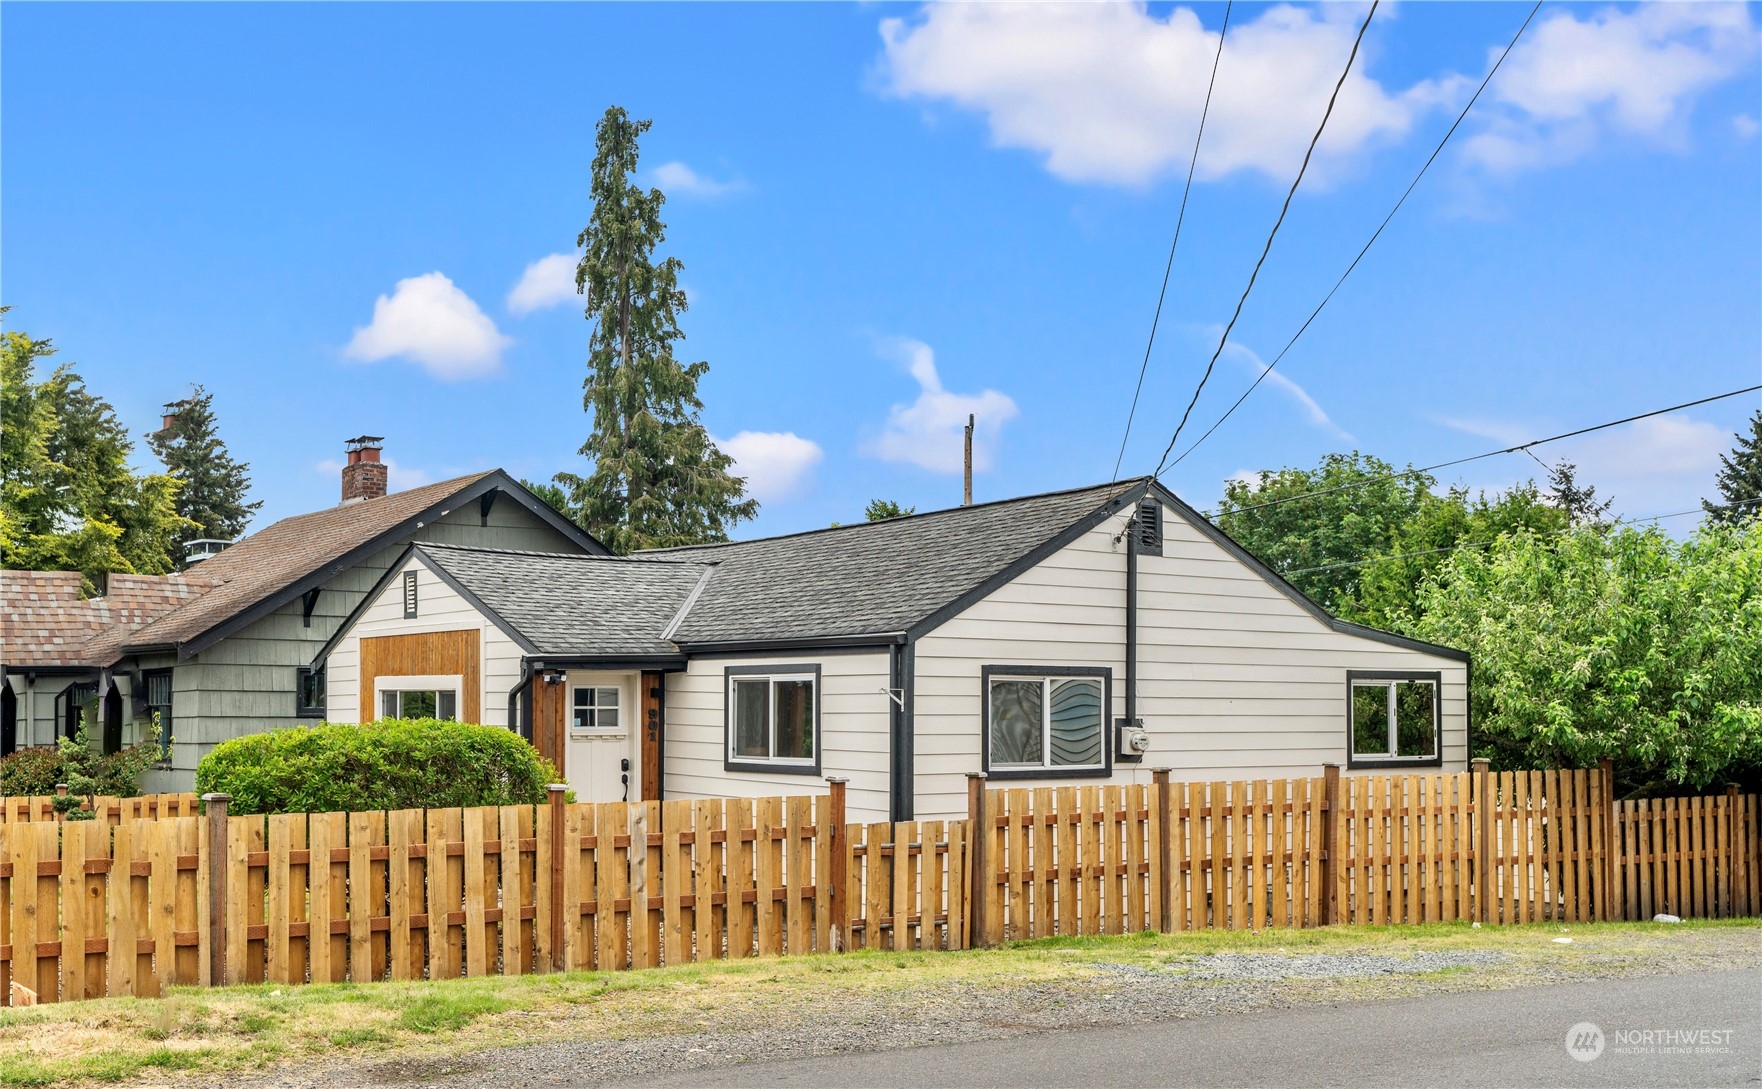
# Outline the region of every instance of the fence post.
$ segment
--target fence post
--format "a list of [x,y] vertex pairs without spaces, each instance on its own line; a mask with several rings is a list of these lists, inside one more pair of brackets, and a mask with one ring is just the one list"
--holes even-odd
[[988,858],[994,836],[988,820],[988,798],[985,786],[987,776],[982,773],[968,773],[968,827],[972,841],[968,856],[970,888],[968,899],[969,915],[968,932],[969,948],[979,948],[988,943],[985,928],[987,892],[995,892],[987,888],[986,879]]
[[[55,785],[55,791],[56,797],[66,797],[69,792],[69,785],[65,783],[59,783]],[[52,805],[51,809],[57,822],[60,823],[65,822],[66,816],[63,812]]]
[[[1336,836],[1340,801],[1340,765],[1336,763],[1324,763],[1323,771],[1322,825],[1320,879],[1322,883],[1322,925],[1330,925],[1338,921],[1339,910],[1336,877],[1338,864]],[[1198,880],[1195,876],[1195,896],[1197,899]],[[1197,862],[1193,862],[1196,874]]]
[[[846,803],[847,778],[833,776],[826,779],[829,786],[828,820],[831,825],[829,837],[816,837],[832,853],[829,861],[830,942],[832,951],[843,951],[847,948],[849,923],[849,905],[847,899],[848,869],[848,848],[846,822]],[[926,855],[926,865],[933,864],[933,859]]]
[[1157,869],[1153,877],[1161,891],[1159,916],[1156,923],[1158,931],[1165,934],[1173,932],[1173,870],[1171,825],[1173,821],[1170,780],[1171,770],[1167,768],[1155,768],[1153,772],[1154,803],[1159,814],[1157,842],[1154,846],[1153,864]]
[[550,971],[566,971],[568,961],[563,948],[566,922],[564,904],[566,845],[565,820],[565,798],[568,788],[566,784],[547,784],[547,800],[550,850],[548,887],[550,935]]
[[[226,873],[228,857],[228,809],[231,795],[224,793],[205,793],[201,799],[205,805],[208,830],[208,916],[206,920],[206,933],[208,980],[209,986],[222,986],[226,981],[226,925],[227,913],[226,890]],[[117,886],[112,884],[113,895]]]
[[1599,760],[1599,769],[1602,780],[1604,802],[1603,827],[1604,858],[1602,862],[1605,894],[1602,902],[1598,906],[1598,916],[1605,921],[1615,921],[1613,907],[1615,899],[1614,889],[1617,878],[1616,835],[1616,813],[1617,803],[1614,792],[1614,760],[1608,756]]
[[1721,895],[1721,910],[1726,918],[1737,914],[1739,859],[1737,844],[1739,840],[1739,783],[1728,783],[1725,792],[1726,804],[1723,825],[1724,834],[1721,843],[1724,852],[1716,862],[1723,879],[1720,883]]
[[1475,847],[1475,917],[1481,922],[1490,924],[1494,920],[1490,912],[1492,889],[1491,809],[1492,801],[1491,793],[1490,760],[1486,758],[1475,758],[1471,763],[1473,774],[1473,831]]

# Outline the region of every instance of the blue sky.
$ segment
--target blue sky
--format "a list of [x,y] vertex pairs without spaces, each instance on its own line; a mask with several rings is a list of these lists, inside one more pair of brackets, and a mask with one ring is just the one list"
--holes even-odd
[[[1162,271],[1223,6],[589,5],[7,5],[0,71],[0,273],[11,326],[52,338],[139,434],[196,381],[214,391],[225,439],[252,466],[262,523],[334,503],[343,438],[384,434],[395,488],[498,465],[527,478],[578,468],[587,322],[557,287],[585,218],[594,123],[609,103],[655,121],[643,147],[646,179],[668,191],[668,242],[692,299],[682,356],[709,361],[704,422],[740,459],[765,507],[740,537],[853,520],[878,495],[927,509],[959,502],[959,421],[980,413],[981,500],[1110,479]],[[1317,324],[1235,416],[1167,479],[1203,507],[1230,475],[1354,448],[1421,465],[1762,381],[1762,86],[1754,6],[1546,6],[1437,165]],[[1193,417],[1200,434],[1282,346],[1382,218],[1529,9],[1525,5],[1385,5],[1227,351]],[[1254,263],[1365,8],[1237,5],[1154,356],[1122,474],[1153,467]],[[1717,456],[1759,400],[1753,395],[1542,451],[1570,458],[1628,517],[1686,510],[1709,492]],[[1519,455],[1473,464],[1463,483],[1497,487],[1540,471]]]

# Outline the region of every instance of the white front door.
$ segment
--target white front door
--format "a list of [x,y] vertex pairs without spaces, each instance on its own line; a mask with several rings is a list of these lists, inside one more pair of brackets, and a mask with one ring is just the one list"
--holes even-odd
[[637,673],[570,671],[567,676],[564,708],[567,739],[567,778],[579,802],[635,801],[641,798],[640,739],[637,698]]

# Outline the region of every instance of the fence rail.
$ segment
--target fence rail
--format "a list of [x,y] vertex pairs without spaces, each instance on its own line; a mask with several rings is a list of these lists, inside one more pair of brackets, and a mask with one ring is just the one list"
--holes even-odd
[[[194,816],[200,812],[199,798],[193,793],[166,793],[131,797],[101,796],[80,802],[80,809],[113,826],[125,819],[150,819],[169,816]],[[52,795],[32,796],[0,796],[0,824],[58,820]]]
[[1762,914],[1756,796],[1611,802],[1609,767],[1597,771],[1376,775],[1178,783],[1159,770],[1150,784],[994,790],[972,778],[967,820],[847,823],[842,781],[823,796],[566,805],[561,787],[541,806],[229,817],[220,795],[198,817],[192,795],[97,800],[98,820],[57,822],[42,798],[0,809],[0,991],[13,1004],[115,995],[158,995],[171,985],[476,977],[573,969],[616,969],[845,949],[936,950],[1058,935],[1474,920],[1490,923]]

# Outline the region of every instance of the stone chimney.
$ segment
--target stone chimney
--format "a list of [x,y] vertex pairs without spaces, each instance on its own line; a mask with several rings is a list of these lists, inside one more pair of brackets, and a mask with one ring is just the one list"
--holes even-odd
[[346,463],[342,470],[342,503],[346,503],[382,497],[387,494],[387,467],[380,459],[383,438],[378,436],[360,436],[346,442]]

